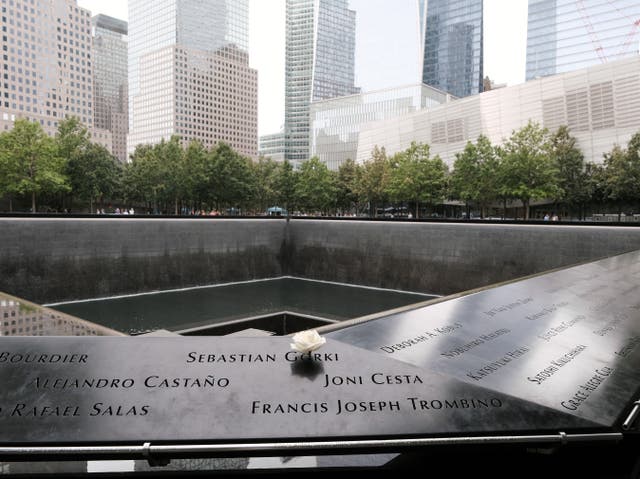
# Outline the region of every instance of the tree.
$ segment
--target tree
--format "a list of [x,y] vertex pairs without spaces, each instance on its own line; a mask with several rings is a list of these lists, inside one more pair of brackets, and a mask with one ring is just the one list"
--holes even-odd
[[345,211],[354,208],[357,210],[358,201],[357,186],[358,171],[360,167],[352,159],[348,159],[339,166],[337,177],[337,207]]
[[184,153],[183,172],[182,170],[183,180],[183,199],[188,202],[191,209],[201,209],[202,203],[207,199],[207,185],[208,181],[207,172],[207,164],[209,157],[207,150],[201,142],[193,139],[188,145]]
[[31,196],[31,212],[37,212],[36,197],[42,193],[55,193],[69,190],[68,180],[65,174],[65,160],[59,156],[54,140],[46,135],[40,124],[23,119],[17,119],[12,130],[0,134],[0,163],[3,173],[9,181],[9,185],[5,187],[7,193]]
[[556,198],[562,193],[558,184],[558,170],[551,156],[548,130],[542,127],[537,123],[530,121],[525,127],[513,132],[511,136],[503,145],[504,156],[503,160],[502,177],[504,189],[502,193],[521,200],[525,213],[525,219],[529,219],[531,200],[550,198]]
[[89,203],[90,212],[93,213],[93,206],[95,201],[104,197],[112,197],[119,189],[121,170],[120,163],[111,154],[108,150],[101,145],[90,143],[81,154],[74,154],[70,159],[67,166],[71,188],[74,194],[81,199]]
[[301,207],[307,211],[312,212],[319,211],[326,213],[330,210],[335,207],[337,192],[335,173],[328,170],[326,164],[321,162],[318,157],[313,157],[301,165],[296,186],[296,196]]
[[131,200],[145,202],[150,209],[152,206],[155,213],[158,207],[158,198],[159,184],[162,180],[159,174],[160,170],[156,156],[156,151],[153,145],[146,145],[137,145],[134,152],[131,156],[131,162],[125,166],[123,178],[123,187],[125,196],[125,200]]
[[295,200],[297,177],[298,175],[289,161],[285,160],[279,167],[277,172],[276,183],[278,195],[278,200],[284,207],[289,212],[295,207]]
[[211,151],[212,161],[209,180],[213,188],[213,197],[219,208],[221,205],[231,207],[236,207],[247,202],[251,197],[253,193],[254,181],[250,164],[250,160],[242,156],[225,143],[220,141]]
[[429,145],[420,143],[412,142],[409,148],[393,157],[392,161],[393,167],[390,174],[389,189],[391,197],[398,201],[413,201],[415,205],[415,218],[419,217],[419,206],[420,202],[432,204],[444,199],[448,169],[446,165],[438,156],[431,158]]
[[358,174],[356,183],[357,187],[357,192],[361,199],[369,203],[370,216],[373,216],[377,204],[385,202],[388,197],[388,192],[391,170],[391,165],[384,147],[380,148],[377,145],[372,152],[371,158],[367,161],[357,170]]
[[499,183],[500,156],[497,148],[491,144],[490,140],[485,135],[480,135],[475,144],[469,141],[462,152],[457,154],[454,164],[454,170],[451,176],[451,184],[454,196],[468,203],[476,203],[481,209],[481,218],[485,217],[488,206],[500,196]]
[[268,207],[275,205],[278,200],[278,191],[277,187],[278,171],[278,165],[272,158],[267,158],[260,156],[257,162],[253,163],[254,176],[256,180],[255,189],[255,205],[258,211],[265,212]]
[[628,144],[628,148],[624,149],[617,145],[613,147],[612,151],[604,155],[604,190],[607,198],[617,203],[619,220],[622,212],[622,206],[624,202],[628,202],[637,201],[640,197],[640,156],[639,152],[640,144],[640,133],[636,133],[631,139]]
[[66,118],[59,122],[56,135],[55,137],[59,155],[67,161],[69,161],[75,157],[82,154],[88,147],[91,143],[89,133],[86,127],[80,121],[76,116]]
[[551,156],[558,169],[558,183],[560,196],[559,200],[570,206],[582,205],[589,200],[586,185],[587,178],[586,177],[584,156],[576,145],[576,139],[570,135],[568,126],[561,126],[555,134],[550,138]]
[[179,201],[186,193],[185,177],[188,175],[185,170],[184,157],[184,150],[182,146],[180,137],[173,134],[168,142],[164,140],[154,146],[154,164],[158,171],[156,172],[158,197],[165,206],[165,210],[169,211],[169,204],[173,204],[173,214],[177,215],[179,208]]

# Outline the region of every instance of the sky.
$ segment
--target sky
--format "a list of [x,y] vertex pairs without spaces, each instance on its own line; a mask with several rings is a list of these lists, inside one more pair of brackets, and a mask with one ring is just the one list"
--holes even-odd
[[[418,38],[417,23],[407,26],[405,19],[416,17],[416,0],[350,0],[350,7],[357,11],[356,40],[356,85],[367,91],[419,82],[421,66],[418,51]],[[258,70],[259,86],[259,135],[279,132],[284,119],[285,0],[250,0],[250,65]],[[525,69],[527,15],[527,0],[484,0],[484,75],[490,77],[494,82],[512,85],[524,82]],[[96,14],[101,13],[127,20],[127,0],[78,0],[78,4]],[[406,58],[416,58],[413,63]]]

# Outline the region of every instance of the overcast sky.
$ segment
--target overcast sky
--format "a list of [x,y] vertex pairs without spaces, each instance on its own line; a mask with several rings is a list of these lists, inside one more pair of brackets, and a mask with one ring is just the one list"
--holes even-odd
[[[356,84],[367,91],[419,82],[420,64],[417,37],[417,23],[406,25],[406,18],[416,18],[416,0],[350,0],[350,6],[357,11]],[[275,133],[279,130],[284,120],[284,82],[285,0],[250,0],[250,63],[259,73],[259,134]],[[524,81],[525,69],[527,9],[527,0],[484,0],[484,74],[497,83],[518,84]],[[79,5],[90,10],[94,14],[101,13],[127,20],[127,0],[78,0]]]

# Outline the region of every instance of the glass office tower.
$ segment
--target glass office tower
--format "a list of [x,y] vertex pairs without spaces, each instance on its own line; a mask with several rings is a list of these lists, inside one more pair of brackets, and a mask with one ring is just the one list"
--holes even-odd
[[424,37],[423,68],[423,83],[448,92],[457,97],[464,97],[482,92],[483,78],[483,0],[418,0],[419,13],[427,16],[422,22]]
[[128,139],[128,149],[131,153],[138,144],[153,144],[177,134],[186,142],[195,138],[209,148],[222,140],[243,155],[257,158],[257,72],[249,67],[248,50],[248,18],[249,0],[210,0],[206,1],[180,0],[129,0],[129,63],[130,133]]
[[110,131],[112,135],[112,153],[122,162],[126,162],[127,156],[128,111],[127,60],[127,22],[100,14],[92,18],[94,81],[94,125],[98,128]]
[[637,55],[640,38],[640,1],[634,0],[529,0],[528,21],[526,78],[527,80],[576,70]]
[[286,7],[287,22],[286,27],[285,91],[285,158],[295,165],[309,159],[310,123],[310,102],[357,93],[359,91],[354,87],[355,69],[355,11],[348,9],[348,0],[287,0]]

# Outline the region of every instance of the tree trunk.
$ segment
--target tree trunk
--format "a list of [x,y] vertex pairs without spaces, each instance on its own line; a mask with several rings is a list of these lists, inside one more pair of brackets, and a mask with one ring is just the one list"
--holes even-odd
[[93,214],[93,199],[94,198],[90,197],[90,214]]
[[32,204],[31,209],[33,214],[37,213],[36,212],[36,193],[34,192],[32,192]]
[[9,196],[9,212],[11,213],[13,212],[12,207],[12,198],[13,197]]
[[177,216],[178,216],[178,199],[176,196],[174,206],[174,215]]
[[530,218],[530,214],[529,199],[523,199],[522,202],[524,210],[523,215],[525,221],[529,220]]
[[419,202],[416,198],[415,216],[415,219],[418,219],[419,217]]

